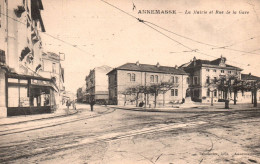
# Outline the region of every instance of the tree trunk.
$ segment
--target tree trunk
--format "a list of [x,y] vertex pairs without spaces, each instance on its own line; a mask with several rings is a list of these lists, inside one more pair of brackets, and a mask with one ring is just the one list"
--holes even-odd
[[165,106],[165,92],[163,92],[163,106]]
[[254,94],[252,90],[251,92],[251,96],[252,98],[251,103],[254,104]]
[[211,92],[211,106],[213,106],[213,92]]
[[234,105],[236,105],[237,97],[237,91],[234,91]]
[[229,100],[227,99],[228,95],[228,91],[225,91],[225,109],[229,109]]
[[150,96],[151,95],[147,94],[147,102],[149,109],[150,107],[150,99],[149,101]]
[[147,95],[148,94],[144,93],[144,97],[145,105],[144,103],[145,107],[146,109],[147,101]]
[[155,92],[155,99],[154,106],[156,109],[157,99],[157,94]]
[[126,104],[126,96],[125,94],[124,105],[125,107]]
[[254,107],[257,107],[257,89],[255,87],[254,92]]
[[138,105],[139,93],[137,93],[136,98],[136,107],[138,107]]

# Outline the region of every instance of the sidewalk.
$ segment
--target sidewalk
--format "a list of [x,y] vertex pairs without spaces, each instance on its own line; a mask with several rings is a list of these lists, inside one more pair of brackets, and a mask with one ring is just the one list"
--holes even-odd
[[48,119],[56,118],[60,117],[64,117],[72,115],[77,113],[78,112],[77,110],[69,109],[69,111],[67,111],[67,108],[66,108],[62,106],[62,107],[58,109],[53,113],[47,113],[31,115],[27,115],[13,116],[5,118],[0,118],[0,126],[7,125],[17,124],[22,123],[33,121]]
[[146,112],[167,112],[171,113],[188,112],[225,112],[244,111],[249,111],[251,110],[260,111],[260,104],[258,104],[258,107],[253,107],[253,104],[248,103],[246,104],[238,104],[236,105],[230,104],[230,108],[229,109],[225,109],[224,107],[224,103],[217,103],[212,106],[210,104],[198,103],[193,104],[195,105],[189,106],[182,106],[182,105],[170,107],[165,107],[149,108],[130,106],[126,106],[108,105],[107,107],[120,109],[125,110],[141,111]]

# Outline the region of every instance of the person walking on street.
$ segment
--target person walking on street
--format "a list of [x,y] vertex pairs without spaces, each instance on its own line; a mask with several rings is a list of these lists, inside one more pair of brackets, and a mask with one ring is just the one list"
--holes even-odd
[[69,110],[70,103],[68,99],[66,102],[67,109]]
[[68,116],[69,112],[70,102],[68,99],[66,102],[67,110],[66,108],[66,113]]
[[76,105],[75,101],[77,100],[73,100],[72,102],[73,110],[76,110]]
[[93,98],[90,102],[91,111],[93,111],[93,107],[95,103],[94,99]]

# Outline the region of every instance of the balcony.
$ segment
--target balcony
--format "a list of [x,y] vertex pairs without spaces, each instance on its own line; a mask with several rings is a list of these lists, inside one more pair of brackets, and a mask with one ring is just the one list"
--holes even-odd
[[16,10],[15,8],[14,11],[17,17],[21,17],[22,13],[26,11],[25,10],[24,6],[20,5],[22,6],[17,6]]
[[6,60],[5,51],[4,51],[0,49],[0,65],[2,65],[6,64]]

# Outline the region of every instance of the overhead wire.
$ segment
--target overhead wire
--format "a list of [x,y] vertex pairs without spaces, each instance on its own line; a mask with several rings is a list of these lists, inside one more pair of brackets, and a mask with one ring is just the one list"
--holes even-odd
[[260,37],[258,36],[254,37],[250,37],[249,39],[244,40],[237,43],[234,43],[230,45],[224,46],[218,46],[211,44],[199,41],[188,37],[184,36],[172,31],[158,25],[149,21],[143,21],[146,22],[155,26],[161,29],[173,34],[186,39],[189,40],[190,40],[197,43],[205,45],[212,47],[215,47],[211,49],[224,49],[240,52],[244,53],[255,54],[260,55],[260,54],[249,52],[241,50],[231,49],[233,48],[227,48],[233,46],[239,43],[254,39]]
[[[76,46],[78,45],[73,44],[58,38],[45,32],[43,32],[37,29],[34,29],[37,31],[41,33],[54,39],[66,44],[75,48],[93,57],[95,57],[95,55],[93,55],[93,54],[82,49],[78,47]],[[9,18],[15,21],[25,25],[27,26],[27,24],[14,18],[7,15],[1,12],[0,14],[1,14],[7,17],[8,18]]]
[[[192,51],[193,52],[207,56],[215,58],[218,58],[216,57],[202,52],[197,49],[192,49],[191,47],[187,46],[184,44],[174,39],[167,35],[155,28],[147,24],[149,22],[147,21],[134,16],[119,8],[103,0],[99,0],[111,6],[128,15],[142,23],[152,29],[163,35],[169,39],[175,42]],[[197,41],[202,44],[206,44],[211,46],[218,47],[218,46],[213,45],[201,42]],[[246,65],[241,63],[240,63],[232,61],[233,60],[228,60],[231,62],[243,65]],[[247,52],[244,51],[240,51],[245,53]],[[234,50],[237,51],[239,50]],[[186,38],[188,38],[187,36]]]

